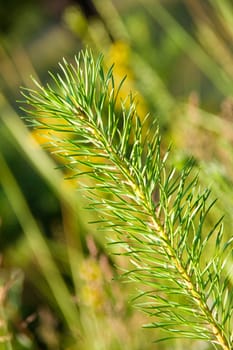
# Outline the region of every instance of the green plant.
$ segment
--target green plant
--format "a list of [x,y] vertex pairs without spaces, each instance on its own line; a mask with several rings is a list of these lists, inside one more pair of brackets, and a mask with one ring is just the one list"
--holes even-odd
[[[131,268],[122,275],[135,282],[140,291],[136,298],[139,308],[147,313],[152,321],[146,326],[161,329],[161,336],[159,340],[180,337],[203,340],[211,343],[216,348],[227,350],[232,349],[232,310],[233,303],[232,280],[228,272],[231,261],[232,238],[224,243],[222,220],[216,220],[216,224],[208,222],[208,214],[215,203],[211,198],[210,189],[201,190],[191,162],[187,163],[180,172],[166,163],[169,152],[162,152],[159,131],[156,123],[148,116],[143,120],[138,116],[133,96],[129,95],[127,100],[119,101],[119,94],[124,78],[119,86],[115,86],[112,66],[106,73],[103,67],[101,55],[96,61],[88,50],[79,54],[75,61],[75,65],[64,62],[60,65],[61,73],[51,75],[54,85],[42,86],[36,82],[39,91],[25,89],[23,93],[29,106],[26,110],[30,124],[37,128],[50,130],[53,151],[64,158],[67,166],[74,171],[74,176],[82,180],[82,188],[91,203],[88,208],[99,212],[99,224],[103,230],[107,230],[111,247],[118,247],[115,253],[128,256],[131,262]],[[65,132],[63,138],[61,132]]]

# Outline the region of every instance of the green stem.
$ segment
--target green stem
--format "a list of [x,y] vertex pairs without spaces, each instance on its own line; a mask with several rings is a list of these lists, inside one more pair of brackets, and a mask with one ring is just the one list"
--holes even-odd
[[[7,321],[3,304],[3,303],[1,299],[0,308],[0,350],[13,350],[11,342],[11,336],[8,330]],[[4,286],[1,286],[1,294],[4,293],[5,293]]]
[[167,235],[163,229],[161,224],[158,224],[157,220],[152,215],[153,219],[153,224],[155,232],[160,235],[164,243],[164,248],[180,275],[182,279],[187,290],[194,300],[196,304],[206,318],[209,322],[213,335],[216,339],[218,344],[222,347],[223,350],[232,350],[226,338],[222,333],[219,325],[214,318],[207,304],[203,300],[199,292],[198,292],[189,276],[183,267],[181,263],[174,250],[169,243]]

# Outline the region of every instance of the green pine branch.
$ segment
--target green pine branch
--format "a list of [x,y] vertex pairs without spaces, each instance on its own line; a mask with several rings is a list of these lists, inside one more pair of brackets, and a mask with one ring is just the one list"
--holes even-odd
[[[51,130],[51,141],[57,153],[64,157],[68,166],[74,170],[78,178],[83,177],[83,188],[90,201],[90,208],[99,212],[99,222],[103,229],[116,232],[112,237],[112,243],[124,248],[124,255],[128,255],[133,268],[124,275],[131,280],[136,282],[141,291],[137,298],[139,307],[149,315],[152,321],[147,327],[158,328],[168,332],[168,336],[160,340],[171,338],[182,337],[207,341],[217,348],[227,350],[232,349],[232,321],[233,291],[224,266],[229,263],[232,246],[232,238],[227,242],[223,242],[223,229],[221,219],[209,227],[208,214],[215,202],[210,201],[210,190],[200,191],[197,176],[193,175],[192,164],[189,162],[180,173],[167,165],[168,152],[162,156],[159,131],[155,123],[147,116],[142,122],[137,114],[136,105],[131,94],[124,102],[118,97],[122,84],[115,86],[112,66],[106,73],[103,67],[103,59],[101,55],[96,61],[89,50],[79,53],[74,65],[63,60],[58,74],[51,74],[53,85],[41,86],[37,83],[38,91],[25,89],[23,93],[27,104],[27,118],[34,127]],[[86,178],[91,178],[89,184]]]

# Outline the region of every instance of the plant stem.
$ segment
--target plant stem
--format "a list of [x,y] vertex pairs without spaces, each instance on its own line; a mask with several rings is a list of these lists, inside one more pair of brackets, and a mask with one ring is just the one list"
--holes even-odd
[[185,270],[182,265],[173,248],[169,243],[169,240],[166,233],[163,229],[161,224],[158,224],[157,220],[152,216],[152,223],[154,227],[155,232],[160,235],[164,244],[164,248],[167,254],[170,258],[180,275],[185,285],[187,290],[192,297],[199,308],[209,321],[212,332],[214,336],[217,340],[217,343],[221,346],[223,350],[231,350],[228,344],[226,337],[222,334],[221,329],[216,321],[213,316],[207,304],[203,302],[200,294],[195,287],[193,283]]

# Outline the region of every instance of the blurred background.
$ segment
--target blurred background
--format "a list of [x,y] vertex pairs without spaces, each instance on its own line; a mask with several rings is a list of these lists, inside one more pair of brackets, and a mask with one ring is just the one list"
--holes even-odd
[[[0,341],[6,349],[56,349],[105,350],[188,349],[195,349],[198,344],[185,341],[175,341],[157,345],[152,343],[157,337],[156,330],[142,330],[141,325],[147,322],[146,317],[132,307],[129,301],[135,291],[135,286],[120,283],[118,267],[124,268],[128,262],[111,256],[106,248],[106,234],[98,231],[95,225],[88,225],[89,221],[96,220],[95,215],[84,210],[86,203],[76,190],[77,184],[73,181],[63,179],[66,175],[55,157],[51,157],[40,145],[47,141],[39,132],[27,128],[22,118],[24,114],[17,101],[22,99],[20,87],[36,88],[30,76],[45,84],[50,80],[48,71],[56,72],[63,57],[70,61],[83,48],[87,46],[97,53],[104,53],[106,67],[115,62],[115,74],[117,82],[127,75],[122,94],[126,95],[131,91],[136,92],[139,113],[142,117],[149,112],[159,121],[164,147],[172,144],[172,156],[169,161],[179,169],[189,156],[193,156],[200,173],[201,186],[212,186],[213,196],[219,198],[218,204],[210,216],[210,224],[223,213],[226,236],[231,234],[233,206],[233,147],[233,6],[231,0],[85,0],[81,1],[57,0],[0,0],[0,7],[0,319]],[[200,349],[208,349],[207,344],[199,344]]]

